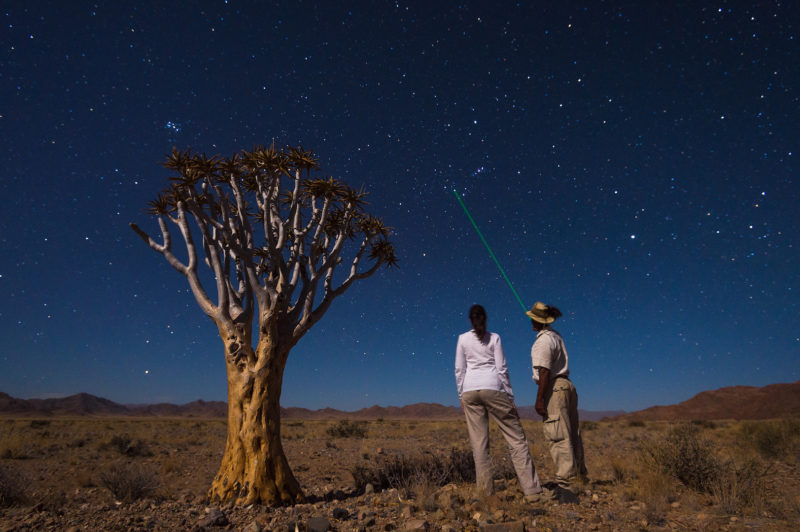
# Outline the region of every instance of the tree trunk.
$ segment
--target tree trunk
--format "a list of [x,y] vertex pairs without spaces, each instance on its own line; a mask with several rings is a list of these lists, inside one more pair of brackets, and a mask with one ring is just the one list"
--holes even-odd
[[[228,377],[228,414],[226,447],[222,462],[208,494],[211,500],[232,501],[236,504],[243,505],[258,503],[274,506],[299,503],[304,499],[301,489],[288,464],[281,443],[280,416],[280,399],[283,373],[286,357],[277,353],[276,342],[264,341],[258,346],[259,358],[266,354],[268,363],[259,371],[254,372],[249,369],[255,360],[249,342],[241,341],[234,342],[227,335],[226,350],[226,362]],[[249,351],[243,354],[231,349],[231,345]]]

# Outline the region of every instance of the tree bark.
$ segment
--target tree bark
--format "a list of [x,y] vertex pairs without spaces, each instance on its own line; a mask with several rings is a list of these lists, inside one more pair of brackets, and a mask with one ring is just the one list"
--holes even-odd
[[281,444],[280,412],[280,400],[283,371],[287,357],[281,354],[278,348],[279,342],[264,337],[257,348],[258,358],[254,354],[248,341],[227,336],[226,347],[226,362],[228,377],[228,411],[227,438],[224,456],[217,474],[208,493],[210,500],[231,501],[239,505],[259,503],[272,506],[295,504],[304,500],[302,491],[290,468]]

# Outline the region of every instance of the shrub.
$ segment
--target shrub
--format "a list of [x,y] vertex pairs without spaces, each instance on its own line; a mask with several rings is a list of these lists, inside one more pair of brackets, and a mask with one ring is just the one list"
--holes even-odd
[[151,472],[135,466],[117,464],[113,466],[108,470],[100,474],[100,481],[103,486],[110,490],[117,499],[124,502],[132,502],[150,495],[154,493],[157,486],[156,476]]
[[126,435],[114,435],[108,442],[102,445],[103,448],[110,448],[115,449],[122,454],[126,456],[133,457],[141,456],[142,457],[148,457],[153,455],[146,443],[141,440],[132,441],[130,437]]
[[717,428],[717,426],[715,422],[710,420],[692,420],[691,423],[696,426],[703,428],[713,429]]
[[784,419],[778,420],[747,422],[742,425],[740,431],[743,440],[765,458],[772,459],[784,457],[795,451],[800,441],[800,419]]
[[368,482],[377,489],[396,488],[408,497],[416,491],[428,492],[430,487],[439,487],[451,483],[475,482],[474,462],[471,451],[451,449],[450,454],[443,456],[430,454],[408,455],[398,455],[383,457],[369,466],[357,465],[351,471],[357,490],[362,491]]
[[593,421],[581,421],[580,423],[580,427],[581,431],[588,431],[597,429],[598,425],[598,423]]
[[647,440],[642,442],[640,446],[642,457],[646,465],[671,475],[688,487],[701,492],[709,492],[713,485],[718,481],[721,470],[721,465],[714,455],[712,446],[706,440],[701,440],[698,436],[699,429],[695,425],[687,424],[678,426],[670,430],[664,440]]
[[25,482],[19,476],[4,469],[0,469],[0,507],[6,507],[26,502],[27,496],[24,488]]
[[756,461],[750,460],[738,468],[733,464],[727,464],[712,487],[711,491],[714,502],[719,505],[721,509],[730,514],[742,514],[749,510],[757,516],[761,513],[764,500],[766,499],[766,485],[764,479],[764,466]]
[[645,422],[640,420],[630,420],[628,424],[629,427],[643,427],[645,426]]
[[631,469],[627,459],[616,456],[613,456],[609,461],[613,481],[618,484],[623,482],[629,478]]
[[674,481],[670,475],[659,469],[645,466],[639,472],[634,484],[634,488],[638,499],[644,503],[644,513],[647,518],[652,521],[658,522],[662,521],[669,507],[669,500],[671,495],[672,485]]
[[348,420],[342,420],[334,425],[327,428],[326,432],[330,437],[346,438],[353,437],[360,438],[364,438],[366,434],[365,422],[352,422]]

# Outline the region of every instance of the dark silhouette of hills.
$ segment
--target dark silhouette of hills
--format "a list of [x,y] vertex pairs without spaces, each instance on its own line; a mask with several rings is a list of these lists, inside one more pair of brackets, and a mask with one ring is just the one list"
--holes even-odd
[[715,420],[729,419],[742,420],[772,419],[786,417],[800,417],[800,381],[792,383],[778,383],[759,388],[750,386],[738,386],[726,387],[711,391],[702,392],[683,402],[669,406],[656,406],[610,418],[610,420],[649,421],[659,420],[670,421]]
[[[105,416],[168,417],[225,418],[228,411],[226,402],[200,400],[181,405],[165,403],[138,405],[122,405],[106,399],[83,393],[62,398],[48,399],[18,399],[0,391],[0,415],[12,416]],[[285,419],[340,419],[365,420],[382,418],[389,419],[444,419],[461,418],[463,415],[460,408],[433,403],[418,403],[399,407],[394,406],[382,407],[377,405],[351,412],[328,408],[317,410],[294,407],[281,408],[281,416]],[[581,420],[598,420],[604,417],[625,413],[621,411],[600,412],[580,411]],[[527,419],[541,419],[531,406],[519,407],[520,416]]]

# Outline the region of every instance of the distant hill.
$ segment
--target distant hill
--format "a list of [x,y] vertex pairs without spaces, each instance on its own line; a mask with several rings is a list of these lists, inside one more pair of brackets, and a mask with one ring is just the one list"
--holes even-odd
[[656,406],[610,418],[610,420],[648,421],[657,420],[671,421],[716,420],[728,419],[743,420],[770,419],[785,417],[800,417],[800,381],[792,383],[782,383],[769,385],[764,387],[738,386],[726,387],[711,391],[701,392],[688,400],[671,406]]
[[[163,403],[144,405],[122,405],[109,400],[84,393],[56,399],[19,399],[0,392],[0,415],[11,416],[114,416],[163,417],[224,418],[227,414],[227,406],[225,402],[208,402],[200,400],[182,405]],[[388,419],[443,419],[462,418],[461,408],[432,403],[417,403],[400,407],[393,406],[383,407],[377,405],[351,412],[328,408],[316,410],[294,407],[281,408],[282,419],[349,419],[353,420]],[[598,420],[605,417],[624,413],[624,411],[606,411],[602,412],[580,411],[580,419],[585,420]],[[541,419],[532,406],[519,407],[520,416],[524,419]]]

